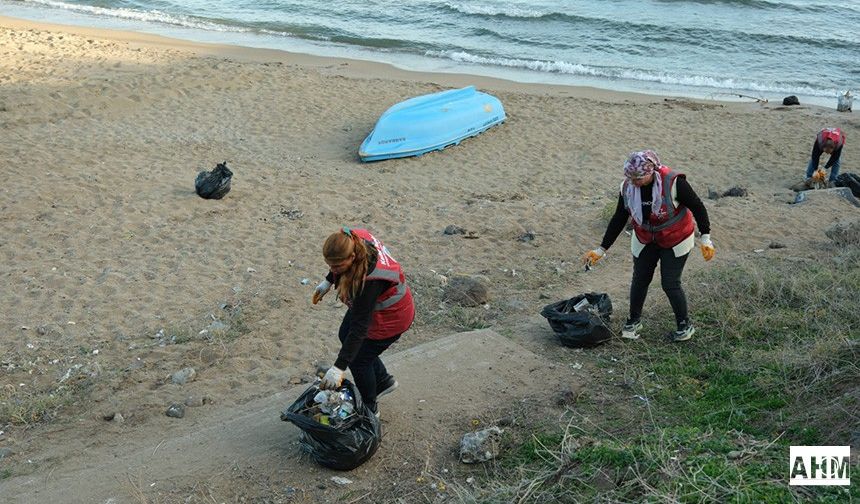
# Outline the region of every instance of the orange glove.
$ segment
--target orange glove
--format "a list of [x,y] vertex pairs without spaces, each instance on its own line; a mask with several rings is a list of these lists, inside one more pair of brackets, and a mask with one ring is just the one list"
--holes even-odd
[[582,258],[582,262],[586,267],[590,267],[596,263],[605,256],[606,251],[602,247],[598,247],[598,248],[587,252]]
[[813,174],[812,179],[817,182],[824,182],[826,177],[826,173],[823,169],[819,169]]
[[713,259],[715,255],[715,248],[710,238],[710,234],[702,234],[701,237],[701,249],[703,257],[705,261],[709,261]]

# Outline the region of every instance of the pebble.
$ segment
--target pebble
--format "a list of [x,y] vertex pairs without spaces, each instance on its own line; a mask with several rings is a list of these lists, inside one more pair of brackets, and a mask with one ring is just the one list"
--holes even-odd
[[170,407],[165,411],[166,416],[176,418],[183,418],[185,414],[185,406],[186,405],[182,404],[175,403],[170,405]]
[[194,368],[188,367],[174,373],[171,377],[171,381],[175,384],[179,385],[183,385],[190,381],[193,381],[196,376],[196,372]]
[[535,239],[535,235],[533,231],[526,231],[526,232],[520,235],[517,239],[518,241],[523,242],[529,242],[534,240]]

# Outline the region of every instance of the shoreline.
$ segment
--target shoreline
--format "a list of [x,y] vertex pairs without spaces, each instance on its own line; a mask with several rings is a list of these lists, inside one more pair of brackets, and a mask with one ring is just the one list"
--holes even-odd
[[[346,78],[379,79],[417,83],[431,83],[455,88],[473,85],[480,89],[519,92],[534,95],[544,95],[587,99],[612,103],[658,103],[668,101],[680,101],[709,104],[715,104],[741,109],[757,109],[763,106],[782,106],[774,101],[763,102],[758,100],[699,98],[682,95],[662,94],[615,90],[590,86],[527,82],[497,77],[465,73],[438,72],[404,69],[388,63],[345,57],[322,56],[284,50],[195,41],[148,33],[36,21],[0,15],[0,26],[13,29],[51,31],[95,37],[138,47],[157,47],[189,52],[198,56],[227,58],[240,62],[296,64],[305,67],[327,70],[326,74],[342,76]],[[827,110],[831,108],[822,105],[802,104],[805,108]]]

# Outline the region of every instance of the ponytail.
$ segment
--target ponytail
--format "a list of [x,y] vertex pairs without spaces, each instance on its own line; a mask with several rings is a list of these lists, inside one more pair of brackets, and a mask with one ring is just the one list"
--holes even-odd
[[339,276],[337,283],[338,297],[345,304],[359,295],[364,286],[365,277],[368,270],[368,263],[369,251],[362,238],[345,226],[341,231],[335,232],[327,238],[323,246],[323,255],[327,261],[334,263],[347,260],[354,253],[354,258],[351,267]]

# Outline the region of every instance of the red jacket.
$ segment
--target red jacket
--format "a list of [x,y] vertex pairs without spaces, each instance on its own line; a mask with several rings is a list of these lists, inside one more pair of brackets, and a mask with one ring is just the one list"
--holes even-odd
[[386,339],[400,334],[408,330],[414,320],[415,310],[411,291],[405,281],[405,276],[399,263],[393,259],[385,245],[365,229],[352,229],[351,232],[368,242],[372,243],[378,253],[375,269],[366,275],[365,280],[384,280],[390,283],[391,287],[386,290],[379,296],[372,315],[367,338],[377,340]]
[[[684,206],[675,207],[675,202],[672,197],[672,188],[677,177],[686,177],[682,173],[672,171],[668,166],[661,166],[653,175],[662,179],[662,211],[658,215],[657,209],[652,207],[652,211],[648,220],[640,225],[633,220],[633,225],[637,238],[641,243],[646,244],[654,242],[662,248],[672,248],[688,238],[694,231],[694,222],[691,212]],[[630,182],[626,181],[621,193],[626,195],[626,185]],[[629,203],[625,196],[625,207],[629,210]]]

